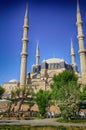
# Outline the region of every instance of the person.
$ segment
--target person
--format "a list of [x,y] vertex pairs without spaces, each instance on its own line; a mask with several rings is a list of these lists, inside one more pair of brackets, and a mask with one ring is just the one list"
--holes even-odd
[[47,114],[48,118],[51,118],[51,113],[49,111]]
[[52,118],[55,118],[55,112],[53,110],[51,113]]

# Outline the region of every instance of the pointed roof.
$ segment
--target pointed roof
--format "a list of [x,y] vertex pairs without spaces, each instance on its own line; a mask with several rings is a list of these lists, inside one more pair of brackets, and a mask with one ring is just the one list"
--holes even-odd
[[74,51],[74,47],[72,37],[71,39],[71,55],[75,55]]
[[79,0],[77,0],[77,12],[80,12]]
[[36,49],[39,50],[39,41],[37,41],[37,45]]
[[28,4],[27,2],[26,7],[25,18],[29,17],[28,16]]
[[75,48],[73,46],[73,41],[71,37],[71,48]]

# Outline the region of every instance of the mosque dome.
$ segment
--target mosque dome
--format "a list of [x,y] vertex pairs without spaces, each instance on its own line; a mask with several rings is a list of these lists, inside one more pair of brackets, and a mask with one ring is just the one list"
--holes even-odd
[[15,79],[13,79],[8,82],[10,83],[19,82]]
[[46,62],[46,63],[50,64],[51,63],[59,63],[64,62],[64,59],[56,58],[49,58],[51,59],[47,59]]

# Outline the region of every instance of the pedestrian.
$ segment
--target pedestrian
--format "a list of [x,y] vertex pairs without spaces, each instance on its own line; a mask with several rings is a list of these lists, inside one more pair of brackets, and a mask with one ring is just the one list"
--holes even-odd
[[50,117],[51,119],[51,113],[49,112],[47,114],[49,119]]
[[55,112],[53,110],[51,113],[51,117],[54,118],[55,118]]

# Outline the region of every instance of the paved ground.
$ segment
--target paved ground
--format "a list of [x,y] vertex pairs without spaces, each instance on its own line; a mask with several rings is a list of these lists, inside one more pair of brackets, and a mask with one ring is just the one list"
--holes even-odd
[[72,123],[60,123],[56,122],[56,119],[37,119],[35,120],[0,120],[0,125],[25,125],[38,126],[86,126],[86,124]]

